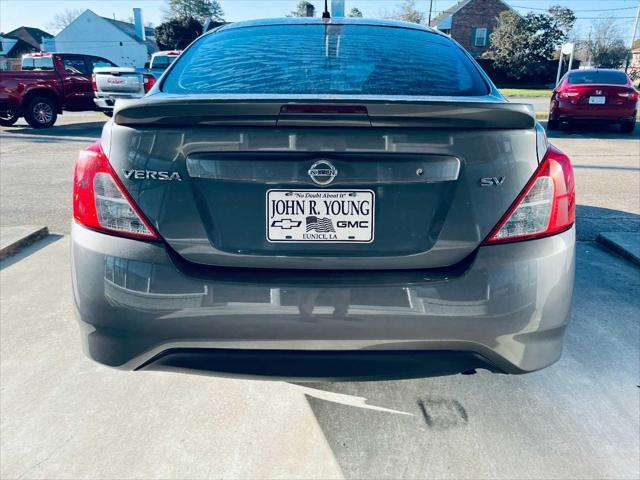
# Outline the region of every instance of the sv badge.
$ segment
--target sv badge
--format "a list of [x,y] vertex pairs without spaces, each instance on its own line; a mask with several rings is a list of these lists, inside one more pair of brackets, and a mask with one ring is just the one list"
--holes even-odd
[[480,184],[482,187],[499,186],[503,184],[506,178],[507,177],[501,176],[499,177],[484,177],[480,179]]

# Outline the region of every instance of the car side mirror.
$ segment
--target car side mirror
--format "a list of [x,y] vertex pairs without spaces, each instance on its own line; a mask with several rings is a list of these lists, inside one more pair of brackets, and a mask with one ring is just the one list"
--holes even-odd
[[145,69],[149,69],[150,67],[150,62],[146,61],[148,62],[145,62],[144,67]]

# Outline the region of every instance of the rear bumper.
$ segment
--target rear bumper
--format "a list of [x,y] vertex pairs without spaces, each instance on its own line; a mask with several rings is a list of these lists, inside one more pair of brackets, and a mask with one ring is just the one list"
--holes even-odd
[[94,98],[94,102],[99,110],[113,110],[116,102],[118,99],[127,100],[138,99],[143,97],[143,95],[133,94],[122,94],[106,95],[96,94],[96,98]]
[[[510,373],[524,373],[546,367],[560,358],[563,335],[569,318],[574,276],[575,229],[539,240],[479,248],[473,260],[461,271],[451,269],[452,274],[430,278],[429,272],[358,272],[340,276],[331,271],[295,272],[263,271],[254,275],[246,269],[209,269],[196,273],[179,268],[164,245],[130,240],[94,232],[74,224],[72,234],[72,266],[75,303],[87,355],[100,363],[124,369],[206,370],[235,375],[267,375],[291,378],[308,377],[319,378],[380,376],[376,372],[381,365],[384,377],[433,375],[482,368]],[[336,375],[328,374],[318,366],[343,365]],[[392,365],[399,365],[395,374],[390,371]]]
[[99,109],[104,110],[113,110],[115,104],[115,100],[108,98],[96,98],[95,97],[94,102]]
[[635,105],[631,106],[627,105],[614,106],[602,105],[574,105],[567,101],[560,101],[554,109],[552,105],[552,115],[554,119],[561,120],[596,121],[630,121],[634,119],[637,113],[637,109]]

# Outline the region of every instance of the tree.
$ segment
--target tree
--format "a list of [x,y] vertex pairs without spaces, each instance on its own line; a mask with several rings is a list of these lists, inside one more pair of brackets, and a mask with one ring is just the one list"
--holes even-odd
[[362,12],[357,8],[355,7],[351,9],[352,10],[348,13],[348,17],[362,18],[363,16]]
[[531,13],[521,16],[512,10],[505,11],[500,14],[498,26],[490,37],[490,48],[496,67],[512,77],[518,79],[528,75],[543,74],[548,70],[549,66],[548,60],[552,59],[557,47],[563,43],[575,23],[575,16],[571,10],[560,6],[552,6],[547,13]]
[[594,67],[605,68],[619,68],[624,66],[631,52],[621,37],[620,33],[614,24],[614,18],[606,18],[599,21],[595,22],[587,40],[584,42],[583,49],[586,56],[590,62]]
[[173,19],[161,24],[155,29],[156,35],[156,42],[161,50],[180,50],[185,48],[202,33],[203,28],[199,21],[194,18]]
[[197,20],[202,25],[209,18],[219,21],[223,20],[224,12],[222,8],[217,0],[168,0],[168,4],[169,10],[168,15],[169,19],[185,19],[192,18]]
[[315,17],[315,6],[309,2],[305,0],[301,0],[298,4],[295,10],[290,12],[289,17]]
[[390,15],[390,19],[391,18],[414,23],[421,24],[425,22],[425,14],[422,12],[416,9],[415,0],[404,0],[399,6],[394,13]]
[[74,21],[78,17],[85,11],[81,9],[66,9],[62,12],[58,13],[54,15],[53,19],[49,22],[48,27],[57,32],[61,31]]

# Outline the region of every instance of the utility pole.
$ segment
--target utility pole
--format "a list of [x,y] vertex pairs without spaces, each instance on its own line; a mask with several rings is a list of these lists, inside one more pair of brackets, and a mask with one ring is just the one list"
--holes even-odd
[[433,0],[430,0],[429,6],[428,21],[427,26],[429,26],[430,27],[432,16]]
[[[633,50],[636,34],[640,17],[640,0],[638,0],[638,6],[635,20],[632,32],[631,39],[630,49]],[[629,65],[629,57],[627,57],[627,60],[625,66],[625,72],[627,72]],[[633,54],[631,54],[632,58]]]

